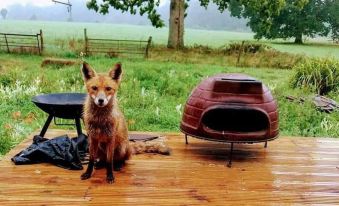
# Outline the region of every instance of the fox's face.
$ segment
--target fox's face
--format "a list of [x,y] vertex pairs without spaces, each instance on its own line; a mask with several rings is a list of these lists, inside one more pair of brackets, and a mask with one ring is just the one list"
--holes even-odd
[[110,70],[107,74],[97,74],[94,69],[91,68],[90,65],[85,62],[84,61],[82,68],[82,72],[86,87],[89,95],[96,105],[100,107],[104,107],[109,103],[111,102],[115,95],[118,89],[120,83],[122,71],[120,63],[117,63],[114,68]]

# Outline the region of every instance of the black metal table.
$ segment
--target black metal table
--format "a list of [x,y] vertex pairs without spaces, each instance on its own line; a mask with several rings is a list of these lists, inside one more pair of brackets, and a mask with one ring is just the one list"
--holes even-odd
[[[87,94],[81,93],[53,93],[51,94],[46,94],[38,95],[32,98],[32,102],[42,110],[49,115],[40,133],[40,135],[42,138],[45,134],[52,120],[54,119],[56,125],[75,125],[79,137],[82,133],[81,124],[80,120],[82,117],[83,109],[83,105]],[[74,119],[75,124],[57,124],[54,118],[69,119]]]

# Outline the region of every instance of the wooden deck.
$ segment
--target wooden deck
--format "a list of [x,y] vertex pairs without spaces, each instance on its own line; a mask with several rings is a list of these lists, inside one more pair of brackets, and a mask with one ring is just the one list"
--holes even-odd
[[[11,157],[31,143],[32,135],[15,148],[0,161],[0,205],[108,205],[170,205],[262,205],[319,204],[339,205],[339,140],[332,139],[299,138],[281,137],[269,143],[266,149],[261,144],[243,145],[235,145],[234,159],[232,168],[226,167],[229,145],[222,144],[189,138],[189,145],[185,146],[183,134],[165,134],[173,151],[171,156],[145,154],[134,156],[123,170],[115,173],[116,181],[113,185],[105,184],[105,170],[96,170],[91,180],[81,181],[80,174],[84,171],[70,171],[46,164],[15,166],[10,161]],[[52,130],[46,136],[55,136],[66,133],[66,131]]]

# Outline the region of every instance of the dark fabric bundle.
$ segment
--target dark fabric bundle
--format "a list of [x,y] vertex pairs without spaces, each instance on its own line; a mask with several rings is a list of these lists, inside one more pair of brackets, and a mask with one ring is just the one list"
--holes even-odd
[[33,143],[27,148],[16,155],[11,159],[16,165],[31,164],[38,163],[47,162],[66,169],[77,170],[83,169],[81,162],[87,150],[88,145],[87,136],[82,134],[78,137],[74,138],[70,138],[66,135],[61,136],[51,139],[47,139],[37,135],[33,139]]

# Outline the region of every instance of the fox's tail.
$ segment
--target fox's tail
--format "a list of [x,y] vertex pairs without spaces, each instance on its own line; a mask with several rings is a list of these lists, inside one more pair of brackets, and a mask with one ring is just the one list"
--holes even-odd
[[130,141],[130,146],[132,155],[133,154],[152,153],[156,153],[164,155],[170,155],[171,151],[172,150],[168,147],[166,143],[166,139],[163,137],[158,137],[157,139],[146,141]]

